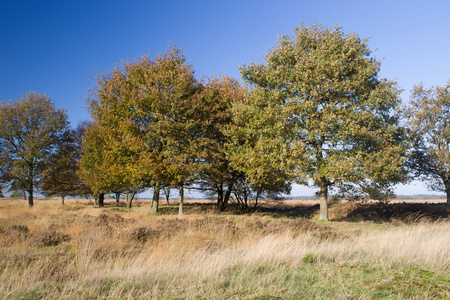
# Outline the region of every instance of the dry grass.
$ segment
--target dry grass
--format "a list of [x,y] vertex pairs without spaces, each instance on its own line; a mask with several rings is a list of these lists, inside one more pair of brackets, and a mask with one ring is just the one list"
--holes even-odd
[[449,282],[450,263],[450,226],[447,220],[417,219],[409,224],[404,222],[375,224],[366,222],[317,223],[308,219],[279,217],[275,219],[264,213],[247,216],[191,213],[179,221],[174,214],[150,216],[148,205],[139,205],[130,211],[116,207],[96,208],[79,200],[71,200],[63,207],[53,200],[37,201],[35,207],[29,209],[23,201],[0,200],[0,298],[20,299],[61,298],[67,299],[96,298],[113,299],[158,298],[169,299],[179,298],[239,299],[356,298],[450,298]]

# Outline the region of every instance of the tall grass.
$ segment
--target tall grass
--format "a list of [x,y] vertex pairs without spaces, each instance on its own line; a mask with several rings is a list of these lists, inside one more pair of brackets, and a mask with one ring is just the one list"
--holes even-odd
[[180,221],[173,215],[149,216],[147,206],[137,207],[131,211],[112,208],[98,209],[80,202],[62,207],[50,202],[40,202],[32,210],[4,200],[0,204],[0,298],[11,299],[79,299],[83,298],[124,299],[146,298],[181,299],[230,299],[255,298],[266,299],[331,298],[335,299],[387,297],[398,298],[449,298],[450,227],[448,221],[418,222],[411,225],[336,223],[322,224],[301,218],[286,218],[272,219],[256,214],[251,216],[203,215],[189,215]]

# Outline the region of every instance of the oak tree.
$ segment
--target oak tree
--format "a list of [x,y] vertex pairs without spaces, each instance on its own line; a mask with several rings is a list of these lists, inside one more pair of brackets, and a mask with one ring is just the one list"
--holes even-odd
[[144,56],[139,60],[125,62],[119,67],[109,72],[98,74],[96,85],[92,90],[92,95],[88,100],[89,110],[93,118],[98,124],[99,134],[106,138],[107,145],[102,160],[108,163],[108,174],[119,174],[127,184],[137,188],[144,184],[153,187],[152,213],[157,213],[161,185],[165,183],[170,184],[179,184],[191,173],[186,164],[190,161],[188,147],[191,136],[191,128],[194,124],[192,115],[194,106],[191,101],[191,97],[197,89],[197,84],[192,67],[188,64],[180,49],[173,47],[154,59]]
[[328,220],[328,194],[331,187],[347,183],[355,187],[376,186],[389,187],[403,178],[404,146],[401,141],[401,132],[395,110],[400,103],[399,92],[394,82],[379,78],[380,63],[372,57],[366,41],[355,34],[343,34],[341,27],[326,28],[318,23],[308,27],[304,25],[295,29],[295,36],[282,36],[275,47],[268,52],[265,63],[253,63],[240,67],[244,80],[253,87],[251,99],[243,109],[241,115],[248,119],[248,127],[241,133],[256,141],[256,147],[240,147],[249,159],[239,161],[244,168],[254,170],[250,176],[257,179],[267,173],[266,161],[271,162],[272,168],[291,173],[297,183],[311,184],[319,189],[318,194],[320,201],[320,220]]
[[60,142],[57,146],[55,151],[49,158],[49,162],[48,166],[43,172],[42,190],[46,196],[60,196],[63,206],[65,197],[69,195],[73,196],[84,195],[90,192],[88,188],[78,175],[79,161],[81,159],[82,147],[82,142],[85,132],[90,125],[90,122],[82,122],[74,129],[68,128],[63,134]]
[[[100,195],[118,191],[123,191],[132,196],[127,198],[127,207],[130,207],[135,194],[142,184],[139,178],[135,176],[139,166],[136,162],[137,158],[134,152],[136,149],[130,139],[121,139],[117,136],[117,132],[112,128],[105,127],[95,122],[87,129],[82,145],[82,156],[79,165],[80,169],[79,174],[82,179],[90,188],[95,195]],[[101,207],[103,203],[99,203]]]
[[44,173],[50,162],[50,158],[55,152],[61,142],[68,125],[67,115],[63,109],[56,109],[54,103],[47,96],[34,92],[29,92],[15,101],[10,101],[0,105],[0,144],[1,148],[0,152],[2,165],[2,178],[10,183],[12,190],[25,190],[28,194],[28,205],[33,207],[33,196],[35,191],[40,189]]
[[423,84],[414,85],[409,106],[410,107],[406,107],[406,125],[409,130],[409,136],[412,147],[408,161],[408,165],[414,177],[423,180],[431,190],[445,192],[447,196],[447,205],[450,205],[450,81],[444,86],[438,86],[429,88],[425,88]]
[[244,101],[247,93],[246,89],[240,85],[238,81],[230,77],[224,76],[220,78],[212,78],[204,84],[203,89],[197,93],[197,102],[200,103],[204,110],[198,116],[197,121],[201,127],[201,135],[197,137],[193,144],[200,165],[198,171],[197,183],[203,191],[215,193],[217,197],[217,205],[220,210],[225,210],[229,202],[235,184],[238,179],[244,176],[244,172],[238,170],[231,165],[230,147],[234,147],[233,142],[234,137],[229,132],[230,127],[233,126],[234,119],[233,114],[233,105]]

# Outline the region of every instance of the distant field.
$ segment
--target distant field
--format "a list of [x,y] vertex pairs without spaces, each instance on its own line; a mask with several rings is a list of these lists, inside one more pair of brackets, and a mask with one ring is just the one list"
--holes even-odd
[[330,208],[331,222],[316,222],[316,201],[269,203],[249,215],[240,215],[233,212],[218,213],[212,201],[188,201],[185,217],[177,219],[176,200],[169,207],[162,202],[160,214],[150,215],[150,200],[136,201],[134,208],[116,207],[114,200],[107,200],[106,208],[97,208],[86,200],[68,199],[63,207],[58,199],[36,200],[34,208],[28,208],[25,200],[1,199],[0,204],[0,299],[289,299],[450,299],[450,223],[446,206],[441,203],[380,205],[376,204],[341,203]]
[[[402,202],[409,203],[446,203],[446,199],[424,199],[410,200],[412,199],[404,200],[400,200],[394,199],[396,200],[390,200],[389,203],[404,203]],[[319,204],[319,200],[285,200],[284,199],[283,204],[288,205],[294,205],[292,206],[299,205],[314,205]],[[372,200],[367,201],[370,203],[376,203],[379,201]],[[344,203],[349,202],[344,200],[342,202]]]
[[[262,203],[267,204],[271,204],[278,205],[276,204],[289,205],[314,205],[319,204],[319,200],[315,199],[290,199],[288,200],[278,200],[262,201]],[[446,199],[395,199],[388,202],[393,203],[404,203],[402,202],[411,203],[446,203]],[[92,199],[66,198],[64,203],[89,203],[93,204],[94,200]],[[215,200],[201,199],[185,199],[185,203],[215,203]],[[54,198],[35,198],[35,201],[51,202],[56,204],[60,204],[60,199]],[[20,198],[0,198],[0,201],[16,201],[20,202],[22,201],[25,205],[27,200]],[[143,199],[137,198],[132,202],[140,204],[151,203],[151,199]],[[104,202],[111,205],[115,205],[115,199],[108,198]],[[170,199],[169,201],[171,205],[179,204],[177,199]],[[166,200],[161,198],[160,202],[162,205],[166,205]],[[367,201],[372,203],[376,203],[379,201],[372,200]],[[125,205],[125,202],[122,198],[121,201],[122,205]],[[342,203],[349,202],[344,200],[343,200]]]

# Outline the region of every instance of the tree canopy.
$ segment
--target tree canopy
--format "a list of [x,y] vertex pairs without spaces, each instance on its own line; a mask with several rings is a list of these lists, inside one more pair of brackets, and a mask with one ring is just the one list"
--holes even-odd
[[69,195],[73,196],[89,194],[90,190],[80,178],[78,173],[79,167],[79,163],[82,153],[82,142],[85,132],[90,125],[90,122],[82,122],[74,129],[69,128],[65,130],[58,145],[55,150],[48,159],[48,166],[43,172],[42,189],[45,195],[50,196],[60,196],[62,200],[62,204],[64,204],[64,198]]
[[247,93],[246,89],[241,86],[238,81],[230,77],[223,76],[219,78],[211,78],[208,82],[204,83],[203,88],[197,95],[197,101],[204,109],[199,115],[199,119],[201,127],[201,135],[197,140],[195,148],[197,158],[199,162],[198,172],[196,180],[202,190],[211,192],[215,194],[217,198],[217,204],[220,210],[224,210],[227,206],[235,184],[238,179],[245,175],[231,166],[230,150],[231,142],[233,138],[227,131],[233,124],[233,106],[237,103],[241,103],[245,98]]
[[[367,41],[355,34],[345,34],[339,26],[327,28],[319,24],[308,26],[301,24],[292,36],[282,36],[265,57],[265,61],[241,65],[240,71],[247,86],[228,76],[197,80],[192,65],[188,64],[181,48],[171,47],[154,58],[144,56],[132,61],[125,61],[112,70],[98,73],[86,102],[93,121],[75,130],[69,129],[65,111],[56,109],[48,97],[32,92],[15,101],[0,106],[0,185],[9,184],[12,190],[28,191],[31,206],[34,191],[39,189],[49,195],[66,195],[88,189],[101,198],[108,193],[126,193],[129,208],[135,193],[153,187],[152,213],[158,212],[160,189],[166,186],[178,187],[183,198],[185,186],[215,193],[219,209],[224,210],[231,199],[245,212],[250,198],[257,202],[262,195],[273,197],[281,193],[290,193],[292,182],[317,187],[320,200],[320,220],[328,220],[328,195],[350,199],[372,197],[384,201],[393,195],[392,185],[406,180],[406,135],[399,122],[400,91],[395,82],[379,77],[380,62],[373,57]],[[450,192],[448,164],[448,84],[445,88],[426,89],[421,85],[415,87],[407,115],[409,135],[413,145],[408,165],[416,177],[431,179],[431,188]]]
[[11,190],[20,190],[28,192],[28,202],[29,206],[33,206],[33,192],[40,189],[44,170],[48,167],[49,161],[49,157],[53,155],[60,144],[68,125],[67,116],[63,109],[56,109],[53,102],[47,96],[34,92],[30,92],[22,96],[16,101],[10,101],[0,105],[0,151],[2,166],[2,174],[3,180],[9,182]]
[[431,190],[445,192],[447,196],[447,205],[450,205],[450,81],[444,86],[438,86],[429,88],[425,88],[423,84],[415,85],[412,91],[410,105],[406,109],[406,125],[409,130],[409,139],[412,144],[411,152],[409,158],[408,165],[414,177],[425,181]]
[[404,160],[404,146],[401,142],[401,132],[395,110],[400,103],[399,92],[394,82],[379,78],[380,63],[372,57],[366,41],[355,34],[345,35],[340,27],[326,28],[317,23],[309,27],[303,25],[295,29],[295,36],[282,36],[275,47],[268,52],[265,63],[255,63],[241,66],[242,77],[253,88],[250,101],[241,110],[241,118],[249,120],[247,128],[242,129],[241,134],[256,141],[254,147],[237,145],[238,152],[247,154],[239,163],[243,169],[253,169],[251,176],[257,179],[267,173],[266,165],[260,160],[269,160],[273,168],[290,173],[297,183],[311,184],[319,188],[318,196],[321,200],[320,219],[327,220],[327,201],[329,188],[343,186],[364,192],[374,187],[385,188],[403,179],[402,164]]
[[[136,189],[144,184],[154,186],[153,212],[157,212],[160,188],[162,183],[181,183],[190,175],[188,144],[189,146],[192,130],[195,124],[191,115],[196,108],[195,104],[190,100],[198,87],[192,67],[188,64],[180,49],[174,47],[166,51],[163,55],[159,55],[153,60],[146,56],[138,60],[124,63],[119,67],[109,72],[98,74],[96,85],[92,90],[91,96],[88,100],[89,110],[96,123],[96,130],[104,141],[99,147],[105,149],[101,156],[102,164],[109,167],[102,168],[99,172],[108,172],[107,178],[123,178],[124,183]],[[108,188],[103,186],[103,191]]]

